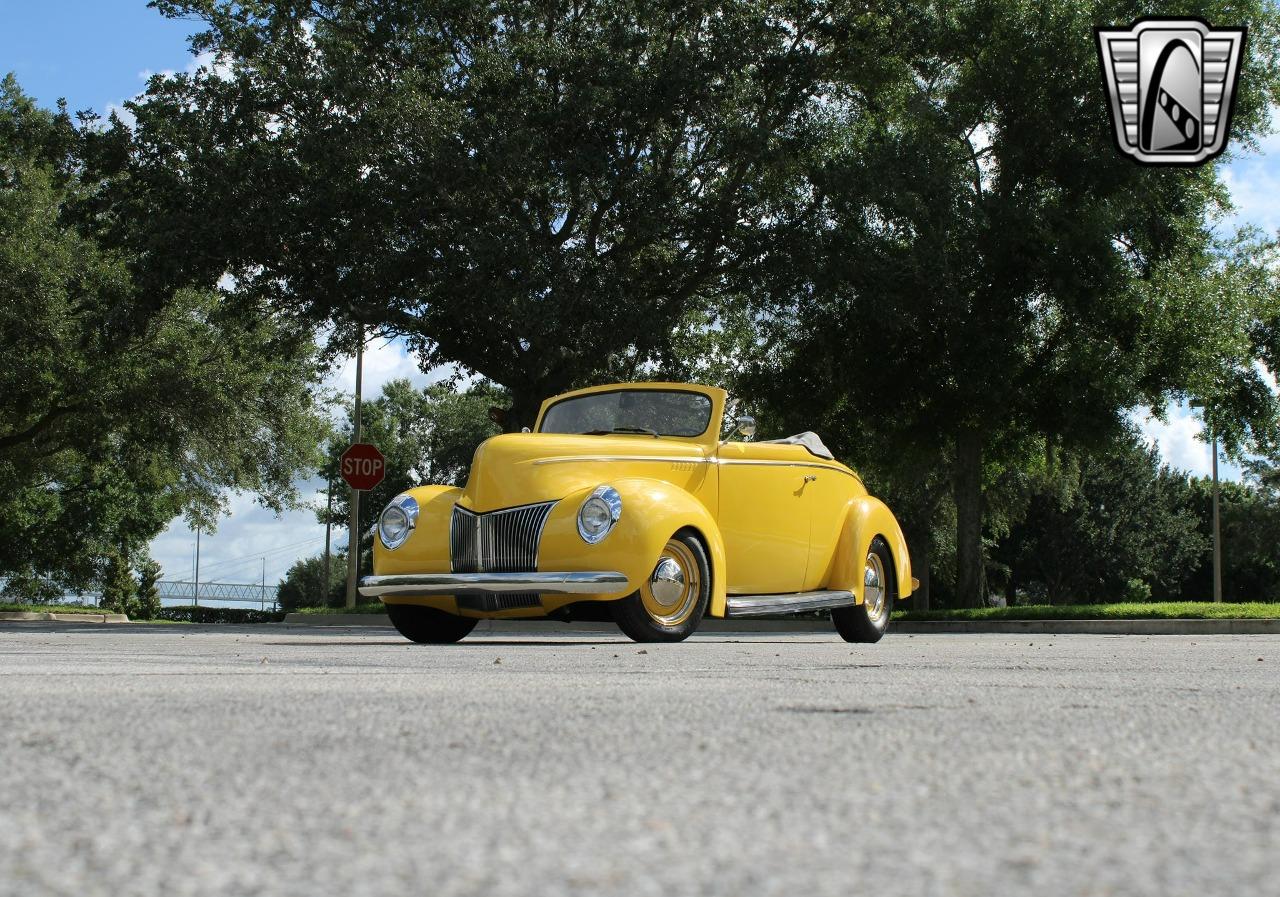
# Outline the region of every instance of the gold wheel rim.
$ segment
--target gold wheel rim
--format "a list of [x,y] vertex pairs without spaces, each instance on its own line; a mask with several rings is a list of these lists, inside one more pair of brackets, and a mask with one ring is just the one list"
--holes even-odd
[[886,580],[882,561],[877,553],[873,551],[868,553],[865,564],[864,573],[864,601],[865,611],[869,619],[874,622],[878,622],[884,614],[886,605]]
[[[646,579],[639,589],[643,606],[653,621],[664,626],[677,626],[687,621],[694,611],[700,591],[700,581],[697,563],[692,551],[683,543],[673,539],[666,544],[650,577]],[[655,580],[660,574],[662,578],[655,589]]]

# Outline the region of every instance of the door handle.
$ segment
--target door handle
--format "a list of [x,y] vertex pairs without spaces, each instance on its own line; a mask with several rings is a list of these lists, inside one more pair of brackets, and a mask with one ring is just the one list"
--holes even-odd
[[804,482],[806,483],[813,482],[817,480],[817,475],[804,475]]

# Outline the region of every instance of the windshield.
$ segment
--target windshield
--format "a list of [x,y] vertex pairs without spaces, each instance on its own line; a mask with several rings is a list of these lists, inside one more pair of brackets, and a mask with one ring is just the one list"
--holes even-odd
[[712,403],[709,397],[701,393],[671,390],[631,389],[588,394],[561,400],[547,409],[539,432],[550,433],[583,434],[630,433],[669,436],[695,437],[704,434],[710,422]]

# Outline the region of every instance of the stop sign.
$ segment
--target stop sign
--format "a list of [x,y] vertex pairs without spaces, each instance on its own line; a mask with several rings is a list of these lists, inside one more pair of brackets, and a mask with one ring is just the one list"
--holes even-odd
[[340,474],[349,487],[356,490],[366,491],[374,489],[383,479],[385,474],[385,458],[375,445],[367,443],[357,443],[350,446],[340,457]]

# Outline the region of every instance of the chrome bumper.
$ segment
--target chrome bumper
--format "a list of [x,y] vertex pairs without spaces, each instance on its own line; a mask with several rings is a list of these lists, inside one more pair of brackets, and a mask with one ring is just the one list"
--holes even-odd
[[447,595],[472,593],[491,594],[531,592],[550,594],[597,594],[619,591],[627,586],[627,578],[619,572],[596,571],[590,572],[477,573],[410,574],[362,577],[358,591],[365,597],[378,597],[388,595],[418,595],[441,594]]

